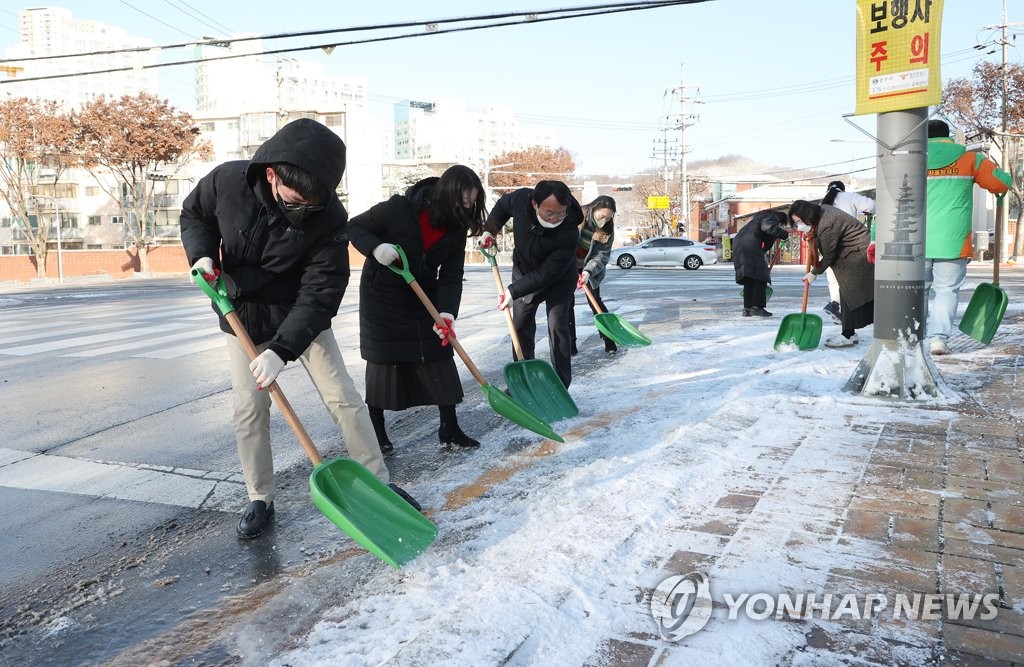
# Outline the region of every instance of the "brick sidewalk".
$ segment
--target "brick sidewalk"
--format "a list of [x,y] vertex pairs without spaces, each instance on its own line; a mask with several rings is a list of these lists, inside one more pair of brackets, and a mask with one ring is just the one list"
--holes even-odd
[[[986,355],[938,358],[936,363],[945,380],[965,398],[959,405],[935,407],[935,418],[924,425],[902,423],[896,418],[878,426],[854,445],[866,460],[859,462],[860,479],[835,481],[851,487],[840,507],[793,495],[782,480],[760,486],[752,473],[748,489],[729,489],[705,516],[685,518],[688,548],[657,564],[662,577],[696,571],[710,572],[715,609],[708,628],[730,622],[714,588],[715,573],[729,569],[725,559],[748,558],[751,552],[732,547],[737,539],[762,540],[767,553],[785,522],[771,522],[771,513],[789,512],[807,516],[806,531],[791,531],[783,540],[799,582],[817,582],[803,591],[781,576],[777,583],[781,591],[836,593],[887,594],[891,611],[896,594],[998,594],[998,612],[992,620],[935,618],[911,620],[881,613],[870,619],[812,620],[760,620],[794,641],[777,663],[809,665],[864,664],[1024,665],[1024,455],[1020,439],[1024,431],[1024,391],[1017,380],[1018,367],[1024,362],[1024,348],[994,346]],[[724,664],[692,635],[673,645],[652,633],[610,637],[587,664],[602,667],[617,667],[678,664]],[[820,559],[803,557],[823,544],[835,556],[822,571]],[[950,342],[954,352],[980,348],[960,335]],[[637,601],[646,606],[651,590],[638,590]],[[731,627],[716,635],[715,642],[732,635]],[[762,647],[752,646],[754,665]],[[852,418],[851,439],[860,430]],[[739,642],[750,639],[737,630]]]

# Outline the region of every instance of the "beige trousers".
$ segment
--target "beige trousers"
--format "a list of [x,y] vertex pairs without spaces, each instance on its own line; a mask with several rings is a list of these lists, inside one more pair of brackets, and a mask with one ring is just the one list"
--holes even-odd
[[[332,329],[327,329],[316,338],[299,358],[317,389],[324,403],[340,430],[350,457],[366,467],[379,479],[388,483],[389,476],[364,402],[347,370]],[[269,428],[270,392],[257,390],[256,382],[249,368],[250,360],[241,344],[233,334],[226,334],[231,369],[234,403],[234,422],[238,452],[250,500],[273,501],[276,492]],[[256,347],[261,352],[267,348],[265,344]]]

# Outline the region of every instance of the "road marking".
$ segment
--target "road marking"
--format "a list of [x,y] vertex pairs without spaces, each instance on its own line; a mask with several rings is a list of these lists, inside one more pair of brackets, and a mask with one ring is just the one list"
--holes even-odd
[[101,334],[64,339],[31,345],[0,349],[0,354],[19,356],[24,356],[57,350],[94,344],[139,337],[153,333],[159,333],[192,327],[186,323],[170,323],[157,326],[115,330]]
[[238,473],[200,471],[178,468],[149,467],[115,462],[103,462],[34,453],[0,448],[0,486],[15,489],[64,493],[108,499],[134,501],[181,507],[222,511],[235,511],[245,502],[245,485]]
[[65,354],[60,356],[67,357],[92,357],[121,352],[128,350],[151,346],[178,341],[185,338],[205,340],[214,336],[219,342],[223,340],[219,331],[212,333],[203,332],[198,334],[193,330],[168,335],[156,337],[93,349]]
[[192,343],[155,351],[137,354],[132,356],[137,358],[168,359],[176,358],[199,352],[222,348],[225,348],[226,344],[223,336],[215,336],[209,339]]

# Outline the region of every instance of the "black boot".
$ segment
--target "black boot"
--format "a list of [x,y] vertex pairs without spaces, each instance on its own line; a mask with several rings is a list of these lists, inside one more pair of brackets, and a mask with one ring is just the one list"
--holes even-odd
[[375,432],[381,452],[385,455],[391,455],[394,451],[394,447],[389,439],[385,428],[384,409],[367,405],[369,416]]
[[400,496],[404,500],[417,511],[422,511],[421,505],[409,494],[405,490],[393,483],[389,483],[388,486]]
[[269,505],[261,500],[250,502],[243,514],[237,528],[237,533],[238,537],[245,539],[257,537],[264,531],[268,524],[274,513],[274,505],[273,500]]
[[605,350],[606,354],[613,355],[617,353],[618,349],[616,343],[608,337],[601,336],[604,338]]
[[455,405],[449,406],[439,406],[440,415],[439,440],[442,445],[447,445],[454,444],[462,447],[473,448],[480,447],[480,442],[465,434],[458,425],[455,413]]

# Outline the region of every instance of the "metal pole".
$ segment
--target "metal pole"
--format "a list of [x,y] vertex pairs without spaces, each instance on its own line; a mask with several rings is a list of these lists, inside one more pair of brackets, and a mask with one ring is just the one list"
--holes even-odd
[[681,219],[684,235],[695,240],[699,234],[693,234],[689,228],[690,216],[690,209],[686,154],[686,142],[685,135],[687,124],[686,105],[685,66],[681,64],[681,80],[680,84],[681,112],[680,122],[681,140],[680,154],[681,166]]
[[63,280],[62,251],[62,229],[59,202],[57,198],[52,197],[55,207],[57,223],[57,248],[58,270],[58,284],[62,284]]
[[880,113],[877,118],[876,252],[874,283],[874,342],[843,388],[865,395],[908,399],[938,396],[944,385],[930,357],[923,349],[926,315],[925,267],[925,220],[927,193],[927,107]]

